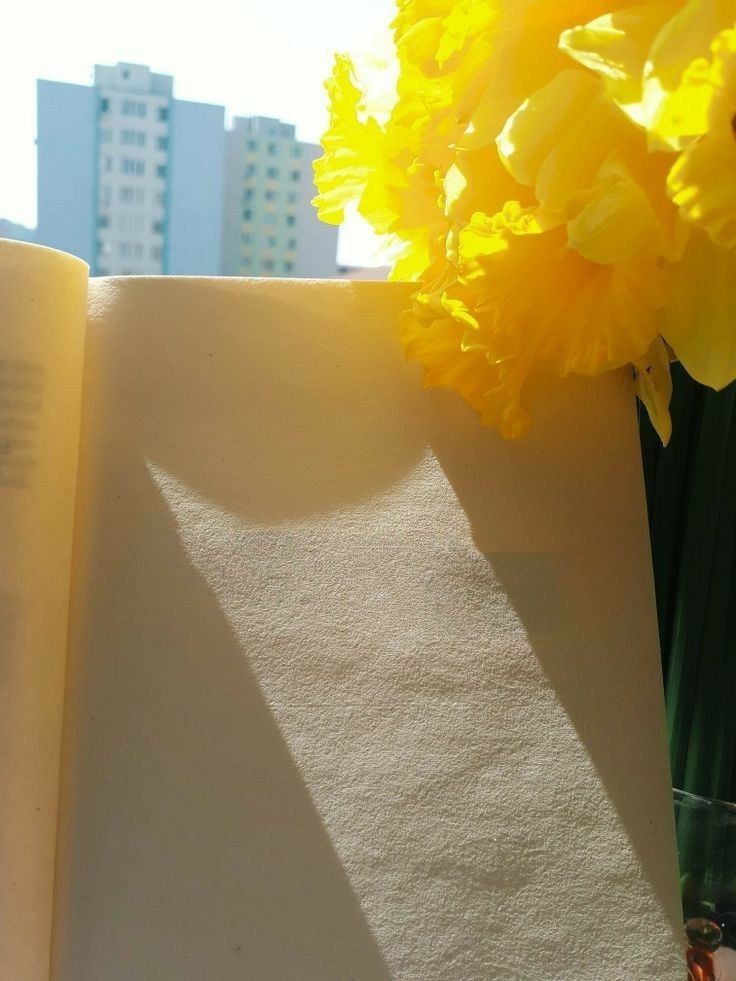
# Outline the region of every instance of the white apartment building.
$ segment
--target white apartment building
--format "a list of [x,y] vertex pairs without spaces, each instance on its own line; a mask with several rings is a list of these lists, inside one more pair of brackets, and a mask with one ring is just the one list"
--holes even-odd
[[223,237],[223,271],[226,275],[247,276],[319,278],[334,278],[337,273],[337,229],[319,221],[311,202],[315,194],[312,164],[321,151],[318,146],[297,141],[294,126],[268,117],[236,117],[226,135],[225,168],[225,199]]
[[118,65],[114,67],[96,66],[95,83],[100,96],[99,131],[97,226],[97,274],[163,274],[166,219],[166,197],[169,157],[170,104],[174,80],[169,76],[154,74],[142,66]]
[[97,273],[102,276],[142,273],[161,274],[164,269],[164,236],[166,225],[166,192],[169,163],[169,108],[174,80],[168,75],[157,75],[140,65],[117,65],[112,68],[97,65],[95,69],[95,83],[100,95],[98,172],[97,178]]
[[40,80],[38,84],[38,242],[76,254],[87,261],[96,275],[155,274],[218,274],[221,270],[221,241],[224,163],[224,108],[173,99],[173,77],[151,72],[147,66],[123,63],[112,66],[96,66],[91,87]]

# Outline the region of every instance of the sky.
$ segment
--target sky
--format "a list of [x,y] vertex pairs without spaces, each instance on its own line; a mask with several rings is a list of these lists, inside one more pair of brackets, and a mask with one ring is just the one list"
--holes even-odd
[[[146,64],[154,71],[174,76],[174,95],[179,98],[224,105],[229,115],[268,115],[296,124],[299,139],[316,143],[325,127],[327,114],[323,80],[330,72],[335,51],[364,51],[393,17],[395,0],[211,0],[189,4],[176,0],[124,0],[110,4],[97,0],[32,0],[14,5],[12,31],[6,34],[0,66],[0,91],[2,95],[3,145],[0,157],[0,216],[32,226],[36,225],[36,78],[86,84],[91,82],[94,63],[113,64],[119,61]],[[341,230],[339,261],[352,265],[373,265],[382,263],[378,244],[367,227],[355,219]]]

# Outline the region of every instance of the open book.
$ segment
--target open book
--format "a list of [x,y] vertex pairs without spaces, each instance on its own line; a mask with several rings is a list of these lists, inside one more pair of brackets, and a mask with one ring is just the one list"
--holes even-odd
[[535,393],[536,428],[520,443],[505,444],[450,393],[427,393],[397,343],[397,322],[409,290],[402,285],[159,278],[89,279],[83,262],[47,249],[0,241],[0,978],[4,981],[333,981],[514,979],[573,981],[683,978],[679,906],[656,628],[633,397],[626,375],[546,384]]

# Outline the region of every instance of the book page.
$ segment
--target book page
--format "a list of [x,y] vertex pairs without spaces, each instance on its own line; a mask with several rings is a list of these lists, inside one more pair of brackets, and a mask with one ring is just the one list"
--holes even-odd
[[0,977],[20,981],[46,981],[49,975],[55,847],[68,616],[86,312],[87,265],[66,254],[0,239]]
[[409,291],[400,285],[188,279],[111,279],[92,283],[77,535],[53,981],[328,981],[646,978],[681,981],[684,964],[655,611],[632,386],[626,374],[543,384],[533,397],[536,427],[521,443],[505,443],[449,392],[424,392],[419,370],[405,362],[396,328]]

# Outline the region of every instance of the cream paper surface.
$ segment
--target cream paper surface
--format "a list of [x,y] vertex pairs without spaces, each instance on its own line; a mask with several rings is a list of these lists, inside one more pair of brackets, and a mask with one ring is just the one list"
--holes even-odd
[[683,979],[684,975],[655,616],[632,390],[625,375],[553,386],[536,394],[537,427],[524,442],[504,444],[450,393],[424,393],[417,368],[405,364],[396,333],[407,289],[384,284],[129,279],[92,282],[70,656],[70,674],[53,981],[348,981]]
[[47,981],[49,974],[62,715],[66,651],[87,290],[87,265],[65,254],[0,239],[0,978],[4,981]]

